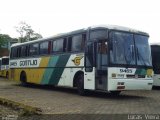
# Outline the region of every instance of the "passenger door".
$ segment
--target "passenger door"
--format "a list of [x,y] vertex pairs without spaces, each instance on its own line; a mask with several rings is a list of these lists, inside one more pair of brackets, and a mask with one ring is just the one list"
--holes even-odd
[[88,42],[87,45],[85,55],[85,65],[84,80],[84,89],[88,89],[95,90],[95,74],[94,59],[94,44],[92,42]]
[[95,45],[94,49],[95,47],[95,64],[96,62],[95,67],[96,65],[95,70],[95,85],[96,89],[101,90],[106,90],[107,88],[107,76],[108,70],[107,72],[108,65],[108,61],[107,46],[107,42],[104,40],[97,40],[99,41],[94,44]]

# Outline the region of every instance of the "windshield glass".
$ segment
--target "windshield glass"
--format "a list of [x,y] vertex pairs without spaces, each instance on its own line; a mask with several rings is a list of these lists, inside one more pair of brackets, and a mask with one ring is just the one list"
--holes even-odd
[[111,46],[112,46],[111,50],[110,51],[110,60],[112,64],[127,64],[134,65],[135,63],[135,56],[134,45],[133,34],[120,32],[112,32],[111,40],[112,44]]
[[111,33],[110,40],[111,38],[110,57],[110,61],[112,64],[129,65],[137,65],[135,64],[142,66],[152,66],[151,59],[151,54],[147,36],[139,35],[136,34],[123,32],[114,31]]
[[146,36],[139,35],[135,35],[134,39],[135,37],[135,43],[137,54],[137,65],[139,65],[152,66],[151,60],[151,56],[150,47],[148,41],[148,37]]

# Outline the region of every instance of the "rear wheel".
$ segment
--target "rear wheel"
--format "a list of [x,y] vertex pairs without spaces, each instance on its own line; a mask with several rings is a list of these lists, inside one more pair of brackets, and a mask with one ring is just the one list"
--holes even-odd
[[9,79],[9,72],[7,70],[6,75],[6,79]]
[[77,79],[77,87],[79,95],[85,95],[86,91],[84,89],[84,75],[82,74],[78,76]]
[[22,72],[20,76],[21,85],[23,86],[27,86],[27,80],[26,73],[24,72]]

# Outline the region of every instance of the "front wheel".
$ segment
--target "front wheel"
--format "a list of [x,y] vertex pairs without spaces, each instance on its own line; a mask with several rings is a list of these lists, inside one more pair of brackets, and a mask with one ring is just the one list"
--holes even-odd
[[84,84],[84,75],[82,74],[78,76],[77,79],[77,87],[79,95],[85,95],[86,91],[85,93]]
[[110,91],[111,94],[115,96],[117,96],[122,92],[120,91]]

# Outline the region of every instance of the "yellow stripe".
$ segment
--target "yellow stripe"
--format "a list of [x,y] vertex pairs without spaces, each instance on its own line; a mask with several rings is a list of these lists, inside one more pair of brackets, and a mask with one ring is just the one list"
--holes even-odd
[[[17,81],[20,81],[20,73],[23,71],[25,71],[27,76],[27,82],[32,83],[40,84],[43,77],[44,71],[45,73],[46,68],[33,68],[27,69],[29,68],[25,69],[26,68],[22,69],[15,69],[14,74],[14,78],[13,79]],[[42,57],[41,60],[39,67],[47,67],[49,60],[50,57]]]

